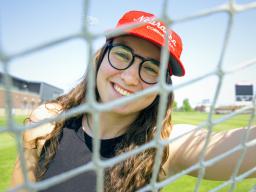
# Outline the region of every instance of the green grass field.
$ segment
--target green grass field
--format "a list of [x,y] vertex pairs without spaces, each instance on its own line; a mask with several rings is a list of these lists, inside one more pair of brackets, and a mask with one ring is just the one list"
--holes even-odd
[[[0,191],[6,191],[10,182],[11,176],[12,171],[16,156],[16,148],[15,141],[13,136],[7,133],[2,133],[0,136]],[[161,192],[188,192],[193,191],[197,180],[197,178],[192,177],[188,176],[184,176],[179,179],[173,183],[165,187]],[[207,120],[207,113],[186,112],[188,113],[182,112],[177,112],[173,114],[173,119],[174,123],[180,123],[197,124]],[[248,125],[249,115],[241,114],[229,120],[214,127],[214,131],[228,130],[237,127],[242,127]],[[256,184],[256,179],[247,179],[237,184],[236,192],[246,192],[250,190],[252,186]],[[202,184],[200,187],[200,192],[206,192],[216,187],[222,183],[217,181],[211,181],[203,180]],[[15,117],[15,121],[19,124],[23,123],[24,117],[20,116],[19,117]],[[5,124],[4,119],[0,117],[0,125],[2,128]],[[221,189],[220,192],[228,191],[228,187]],[[215,115],[214,118],[220,118],[222,115]]]

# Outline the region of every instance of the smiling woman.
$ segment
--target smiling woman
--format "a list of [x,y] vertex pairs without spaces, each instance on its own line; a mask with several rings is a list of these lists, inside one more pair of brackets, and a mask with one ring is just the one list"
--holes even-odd
[[[114,39],[112,43],[112,47],[108,49],[108,53],[103,58],[97,76],[97,89],[100,97],[99,97],[102,102],[108,102],[116,99],[120,97],[134,93],[145,89],[151,86],[151,84],[156,83],[158,78],[159,73],[159,69],[160,51],[158,47],[147,41],[137,37],[131,36],[122,36]],[[122,114],[122,111],[130,114],[135,117],[133,113],[138,112],[147,107],[155,100],[157,94],[152,94],[128,104],[119,107],[118,113]],[[136,59],[134,53],[132,53],[132,50],[136,51]],[[119,55],[117,60],[117,51]],[[139,56],[137,55],[142,55],[145,57]],[[158,72],[151,72],[155,70]],[[112,50],[117,48],[118,50]],[[119,42],[123,42],[122,44]]]
[[[95,55],[93,65],[96,65],[96,86],[95,90],[97,102],[106,103],[142,91],[158,83],[159,75],[161,48],[165,45],[164,34],[168,32],[162,28],[165,24],[160,21],[153,22],[156,18],[152,14],[141,11],[128,11],[118,22],[117,27],[133,23],[142,20],[144,25],[127,30],[124,35],[108,38],[103,46]],[[92,157],[92,118],[90,114],[85,113],[59,122],[49,123],[25,132],[24,137],[24,150],[29,176],[32,181],[41,181],[83,165],[91,161]],[[152,93],[142,98],[135,100],[106,112],[100,112],[100,137],[101,143],[100,154],[103,159],[110,158],[130,151],[150,141],[155,137],[159,103],[159,93]],[[190,133],[164,146],[157,179],[162,180],[191,166],[198,163],[207,137],[207,130],[191,131],[195,127],[187,125],[177,126],[172,124],[171,117],[173,98],[173,93],[169,92],[167,100],[164,121],[162,122],[161,139],[165,140],[170,138],[174,138],[190,130]],[[104,191],[135,191],[149,183],[152,175],[157,148],[150,148],[106,169],[104,177]],[[27,120],[31,123],[58,115],[87,102],[86,94],[87,88],[87,76],[85,75],[82,81],[68,93],[44,104],[37,108]],[[171,76],[185,76],[185,71],[180,59],[182,48],[181,38],[172,30],[168,28],[169,40],[168,45],[169,61],[166,67],[166,83],[171,85]],[[238,145],[240,141],[240,135],[245,131],[242,129],[237,129],[212,135],[206,153],[206,159],[210,159]],[[41,191],[96,191],[96,174],[92,171],[81,174],[69,180]],[[214,165],[206,168],[205,178],[219,180],[228,179],[231,175],[240,153],[237,152]],[[247,149],[250,153],[246,153],[245,160],[242,164],[239,173],[243,173],[256,165],[256,161],[252,154],[256,154],[256,146]],[[19,159],[17,161],[13,177],[13,186],[23,182]],[[251,130],[250,140],[256,139],[256,127]],[[197,176],[196,170],[189,174]],[[225,168],[225,173],[221,172]],[[250,176],[255,177],[255,173]]]

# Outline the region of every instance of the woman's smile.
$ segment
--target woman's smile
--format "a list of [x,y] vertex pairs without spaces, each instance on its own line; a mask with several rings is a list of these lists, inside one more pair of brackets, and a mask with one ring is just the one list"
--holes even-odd
[[132,94],[132,92],[122,87],[116,83],[112,83],[114,90],[123,96],[130,96],[128,95]]

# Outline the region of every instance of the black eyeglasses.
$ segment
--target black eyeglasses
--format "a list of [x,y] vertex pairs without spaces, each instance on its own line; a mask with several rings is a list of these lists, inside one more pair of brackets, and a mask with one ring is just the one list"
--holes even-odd
[[156,84],[158,80],[160,72],[160,62],[156,60],[152,59],[148,59],[143,57],[133,53],[135,52],[128,46],[121,44],[115,44],[113,45],[110,41],[106,48],[108,50],[108,60],[111,66],[116,69],[119,70],[124,70],[128,68],[133,64],[135,57],[136,57],[142,60],[139,66],[139,70],[138,72],[140,77],[142,81],[148,84]]

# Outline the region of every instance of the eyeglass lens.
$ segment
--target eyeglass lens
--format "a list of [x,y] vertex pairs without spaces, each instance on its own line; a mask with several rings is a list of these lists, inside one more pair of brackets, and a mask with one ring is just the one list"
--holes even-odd
[[[128,47],[120,45],[113,45],[110,50],[108,55],[109,61],[112,66],[113,67],[119,70],[124,70],[128,68],[133,64],[134,58],[135,57],[132,51]],[[158,78],[160,73],[159,64],[159,63],[153,60],[143,60],[139,68],[139,75],[142,80],[147,83],[152,84],[157,83]]]

